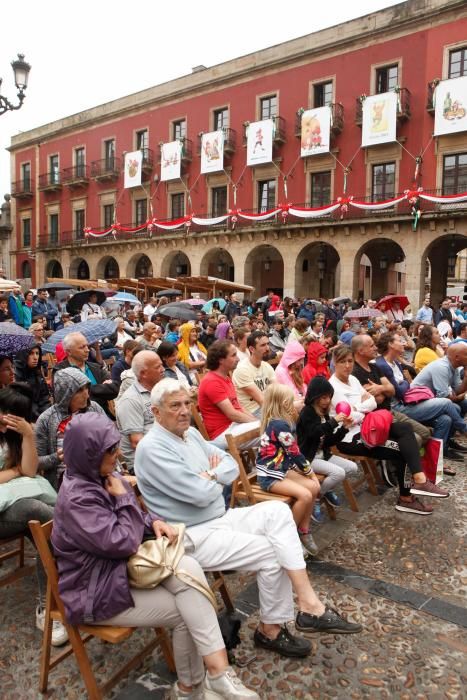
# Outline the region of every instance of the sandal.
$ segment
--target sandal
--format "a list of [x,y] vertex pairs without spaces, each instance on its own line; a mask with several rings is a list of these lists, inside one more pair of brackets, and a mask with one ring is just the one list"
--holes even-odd
[[456,476],[456,470],[452,468],[445,465],[444,465],[443,469],[443,473],[448,476]]

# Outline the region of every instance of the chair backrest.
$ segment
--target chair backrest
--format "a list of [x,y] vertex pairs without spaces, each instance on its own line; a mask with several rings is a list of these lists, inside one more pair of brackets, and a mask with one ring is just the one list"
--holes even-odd
[[47,575],[48,584],[52,595],[52,605],[57,607],[64,619],[66,619],[65,610],[59,594],[58,583],[58,573],[55,560],[51,549],[50,542],[53,524],[53,519],[43,524],[38,521],[30,520],[28,524],[34,539],[37,551]]
[[208,434],[201,414],[198,407],[197,403],[193,402],[192,401],[192,405],[191,409],[192,413],[192,417],[197,428],[200,433],[205,440],[210,441],[210,438]]
[[242,453],[249,448],[246,447],[254,440],[259,439],[261,433],[259,426],[237,436],[227,433],[226,438],[229,453],[237,462],[239,469],[239,478],[241,482],[248,499],[251,503],[255,502],[253,491],[251,485],[256,479],[256,474],[248,473]]

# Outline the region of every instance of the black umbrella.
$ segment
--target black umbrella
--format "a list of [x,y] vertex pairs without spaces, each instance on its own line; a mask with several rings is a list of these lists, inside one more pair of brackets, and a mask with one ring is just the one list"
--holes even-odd
[[157,313],[161,314],[168,317],[186,321],[195,320],[197,319],[197,312],[190,306],[186,304],[180,303],[174,303],[168,304],[162,306],[157,309]]
[[88,302],[91,294],[97,294],[97,299],[96,304],[101,305],[107,297],[111,297],[117,293],[116,290],[103,288],[95,289],[89,289],[78,292],[72,296],[72,297],[67,303],[69,313],[73,315],[79,312],[83,305]]
[[170,298],[171,297],[181,296],[182,295],[182,291],[174,289],[165,289],[157,292],[155,296],[157,297],[155,298],[160,298],[165,296]]
[[38,286],[38,290],[53,290],[57,291],[70,290],[76,288],[71,285],[63,283],[57,282],[50,282],[44,284],[39,287]]

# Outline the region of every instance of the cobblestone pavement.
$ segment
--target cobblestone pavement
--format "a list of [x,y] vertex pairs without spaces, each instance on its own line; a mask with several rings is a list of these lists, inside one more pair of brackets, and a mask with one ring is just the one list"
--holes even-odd
[[[395,492],[390,490],[377,498],[362,490],[358,496],[361,511],[355,514],[343,506],[335,522],[327,521],[313,530],[320,547],[320,555],[309,563],[310,577],[319,595],[353,620],[365,624],[361,635],[316,635],[312,637],[312,655],[304,661],[292,661],[252,647],[252,633],[258,621],[257,589],[252,574],[229,575],[229,586],[245,619],[241,632],[242,643],[235,653],[240,662],[256,657],[247,667],[236,669],[240,676],[265,699],[311,698],[319,700],[330,698],[349,699],[456,700],[467,697],[467,617],[466,604],[467,570],[465,541],[467,504],[467,459],[464,465],[457,465],[457,477],[444,480],[443,485],[451,490],[452,497],[446,500],[432,499],[435,513],[427,518],[400,514],[394,510]],[[34,626],[36,586],[32,575],[1,590],[0,621],[0,700],[38,699],[38,668],[41,636]],[[164,698],[173,680],[156,654],[121,682],[111,695],[118,700],[158,700]],[[92,640],[87,647],[98,676],[102,680],[124,662],[150,632],[138,631],[126,644],[111,646]],[[51,673],[47,697],[71,700],[85,697],[85,692],[72,656]]]

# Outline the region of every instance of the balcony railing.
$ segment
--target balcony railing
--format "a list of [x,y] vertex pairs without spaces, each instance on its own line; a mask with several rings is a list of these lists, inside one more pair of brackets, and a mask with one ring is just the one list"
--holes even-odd
[[31,177],[26,179],[17,181],[11,183],[11,195],[14,197],[19,199],[24,198],[28,198],[33,196],[33,190],[32,181]]
[[91,164],[91,177],[98,181],[113,181],[119,178],[122,165],[121,164],[121,159],[117,157],[112,157],[94,161]]
[[435,110],[434,96],[436,88],[440,81],[436,79],[427,84],[427,99],[426,108],[428,112],[433,114]]
[[141,150],[142,154],[142,171],[145,173],[151,173],[153,169],[154,165],[154,153],[152,149],[148,148],[143,148],[139,150]]
[[[193,145],[191,140],[185,137],[178,139],[181,143],[182,147],[181,152],[181,156],[182,164],[187,164],[192,161],[193,153]],[[162,148],[163,144],[161,142],[159,149],[157,160],[159,166],[161,162]]]
[[[331,110],[331,135],[338,135],[343,130],[344,124],[344,106],[340,103],[332,103],[328,105]],[[301,134],[302,110],[298,110],[295,119],[295,135],[297,138],[301,138]]]
[[[411,118],[410,103],[411,92],[406,88],[401,87],[398,91],[397,120],[402,121]],[[358,126],[362,126],[363,110],[363,101],[359,96],[356,100],[356,109],[355,122]]]
[[[273,133],[273,141],[274,145],[278,146],[285,142],[286,138],[286,129],[285,125],[286,123],[284,118],[278,115],[271,118],[274,124]],[[248,130],[250,123],[246,121],[243,126],[243,146],[247,146],[247,136]]]
[[44,173],[39,175],[39,190],[44,191],[56,191],[62,189],[62,173],[59,171],[51,171],[53,172]]
[[62,175],[62,180],[63,184],[72,188],[75,187],[82,187],[86,186],[89,182],[89,166],[85,164],[81,164],[70,167],[64,169]]
[[[228,127],[224,127],[221,129],[224,135],[224,155],[231,155],[235,153],[236,147],[236,131]],[[202,140],[202,133],[200,133],[197,138],[197,147],[196,152],[197,156],[201,156]]]

